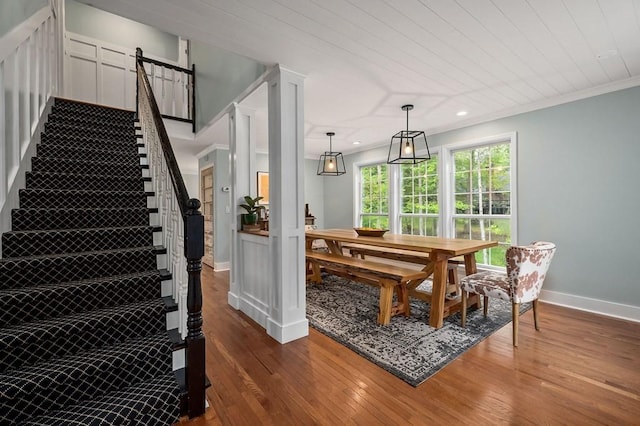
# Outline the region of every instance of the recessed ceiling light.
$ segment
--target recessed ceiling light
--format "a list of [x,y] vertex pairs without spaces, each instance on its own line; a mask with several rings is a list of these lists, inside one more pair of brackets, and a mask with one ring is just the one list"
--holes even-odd
[[358,145],[362,143],[359,141],[354,141],[353,143],[354,145]]
[[455,115],[459,116],[463,116],[467,115],[467,111],[460,111]]

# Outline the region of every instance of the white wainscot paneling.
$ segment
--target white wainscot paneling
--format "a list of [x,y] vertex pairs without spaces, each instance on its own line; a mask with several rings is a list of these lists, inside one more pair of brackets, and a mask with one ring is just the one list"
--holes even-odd
[[[67,47],[65,52],[67,96],[79,100],[120,108],[134,110],[136,97],[136,81],[135,50],[128,48],[114,45],[95,39],[78,34],[67,32]],[[180,73],[175,73],[171,70],[165,70],[163,75],[161,68],[145,63],[145,68],[150,75],[150,80],[153,86],[155,96],[163,114],[173,115],[173,111],[186,108],[182,104],[183,97]],[[158,57],[150,57],[172,65],[176,63]]]
[[240,289],[240,310],[246,314],[263,327],[266,327],[269,305],[268,307],[271,284],[271,278],[269,258],[269,238],[264,236],[240,233],[240,250],[242,254],[243,263],[240,267],[239,285]]
[[70,94],[72,99],[94,103],[98,101],[97,84],[97,64],[95,61],[71,55],[69,59],[68,67],[70,74],[79,77],[71,79],[70,84],[65,85],[70,89]]
[[126,88],[124,83],[127,72],[126,73],[126,68],[108,64],[102,64],[102,85],[101,89],[103,94],[101,103],[121,108],[126,108]]

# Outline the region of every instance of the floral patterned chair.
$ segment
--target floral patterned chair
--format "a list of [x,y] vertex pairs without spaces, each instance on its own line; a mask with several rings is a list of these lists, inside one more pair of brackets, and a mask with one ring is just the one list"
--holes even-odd
[[534,323],[535,329],[539,331],[538,320],[538,298],[548,269],[556,249],[555,244],[548,242],[534,242],[527,246],[512,246],[507,249],[506,256],[506,274],[494,271],[483,271],[464,277],[460,282],[462,298],[461,324],[464,328],[466,321],[467,299],[469,293],[482,295],[484,299],[484,314],[486,318],[488,307],[488,299],[492,297],[501,299],[512,303],[513,332],[513,346],[518,346],[518,330],[519,308],[520,303],[533,302]]

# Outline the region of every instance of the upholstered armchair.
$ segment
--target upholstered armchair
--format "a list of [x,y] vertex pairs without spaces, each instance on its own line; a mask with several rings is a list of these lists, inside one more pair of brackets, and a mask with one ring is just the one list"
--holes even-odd
[[518,330],[519,308],[521,303],[532,302],[533,308],[535,329],[539,331],[538,316],[538,298],[548,269],[556,249],[554,243],[544,242],[534,242],[527,246],[512,246],[507,249],[506,256],[506,274],[494,271],[483,271],[464,277],[460,282],[462,293],[461,325],[464,327],[466,323],[467,299],[469,292],[483,296],[483,311],[486,318],[489,298],[498,298],[512,303],[513,333],[513,346],[518,346]]

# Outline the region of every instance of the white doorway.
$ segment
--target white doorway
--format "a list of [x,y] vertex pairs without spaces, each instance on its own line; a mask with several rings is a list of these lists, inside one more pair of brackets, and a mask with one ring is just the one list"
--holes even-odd
[[214,186],[213,177],[213,166],[200,170],[200,197],[202,205],[201,207],[204,218],[205,250],[202,262],[207,265],[213,268],[214,266],[214,260],[213,255],[214,251],[213,214],[213,190]]

